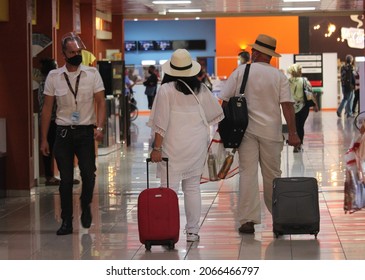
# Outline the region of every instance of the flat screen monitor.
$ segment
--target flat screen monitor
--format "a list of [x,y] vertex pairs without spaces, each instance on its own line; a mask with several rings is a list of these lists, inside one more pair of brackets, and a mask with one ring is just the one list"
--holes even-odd
[[157,40],[159,41],[154,41],[155,43],[155,50],[172,50],[172,41],[168,40]]
[[173,50],[179,49],[184,48],[182,49],[193,50],[205,50],[206,48],[206,41],[204,40],[174,40],[173,43]]
[[142,41],[138,41],[138,50],[141,51],[149,51],[154,50],[154,44],[152,40],[146,40]]
[[188,40],[188,49],[191,50],[205,50],[206,48],[206,41],[204,40]]
[[137,41],[125,41],[124,43],[125,51],[129,52],[130,51],[136,51],[137,49]]

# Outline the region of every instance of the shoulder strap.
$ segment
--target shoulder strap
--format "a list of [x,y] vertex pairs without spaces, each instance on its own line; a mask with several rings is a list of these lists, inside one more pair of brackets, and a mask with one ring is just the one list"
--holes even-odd
[[206,118],[204,110],[202,107],[198,98],[194,92],[189,86],[187,83],[180,79],[177,79],[181,82],[189,89],[195,98],[199,106],[199,111],[205,125],[209,128],[209,125]]
[[243,78],[240,90],[240,94],[243,95],[244,95],[244,93],[248,77],[249,71],[251,64],[246,64],[246,65]]
[[199,100],[194,92],[186,82],[180,79],[177,80],[181,82],[190,90],[190,91],[197,101],[199,105],[200,104]]

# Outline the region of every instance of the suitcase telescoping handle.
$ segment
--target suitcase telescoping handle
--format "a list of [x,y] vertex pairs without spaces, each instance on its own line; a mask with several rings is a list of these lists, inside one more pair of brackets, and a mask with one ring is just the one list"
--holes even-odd
[[[168,158],[164,157],[161,159],[166,162],[166,169],[167,183],[167,187],[169,187],[169,180],[168,163]],[[149,162],[151,162],[151,158],[147,158],[146,160],[147,168],[147,190],[149,187]]]

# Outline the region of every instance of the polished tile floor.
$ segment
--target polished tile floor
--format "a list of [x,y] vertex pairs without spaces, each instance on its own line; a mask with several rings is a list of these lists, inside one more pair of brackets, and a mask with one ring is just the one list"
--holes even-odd
[[[149,154],[150,132],[146,125],[148,116],[141,115],[131,124],[131,145],[108,151],[97,159],[97,180],[92,207],[93,223],[89,230],[80,227],[79,201],[80,185],[74,187],[74,234],[65,236],[55,236],[60,223],[60,202],[57,187],[47,187],[41,184],[33,189],[31,197],[0,198],[0,260],[143,260],[327,260],[365,260],[365,210],[346,215],[343,209],[344,168],[344,154],[354,136],[359,134],[353,124],[353,119],[337,118],[335,111],[321,111],[317,113],[311,112],[306,124],[306,135],[303,153],[292,153],[292,147],[284,148],[282,155],[282,165],[283,175],[298,176],[312,176],[318,179],[321,222],[321,228],[317,239],[310,235],[285,235],[277,239],[273,237],[271,215],[263,208],[262,224],[256,226],[256,233],[252,235],[242,235],[237,232],[238,225],[234,218],[237,204],[237,176],[225,181],[204,184],[201,186],[203,205],[201,216],[200,242],[187,243],[183,230],[185,222],[182,197],[180,193],[181,225],[180,238],[173,251],[161,246],[154,246],[150,252],[139,242],[137,220],[137,196],[146,186],[146,166],[145,159]],[[150,167],[150,186],[159,186],[155,176],[155,169],[153,163]]]

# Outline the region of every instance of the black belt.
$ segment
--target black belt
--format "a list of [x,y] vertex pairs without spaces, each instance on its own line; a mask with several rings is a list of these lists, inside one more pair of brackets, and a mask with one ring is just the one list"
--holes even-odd
[[96,128],[96,126],[94,125],[68,125],[70,126],[57,125],[57,127],[64,129],[85,129]]

